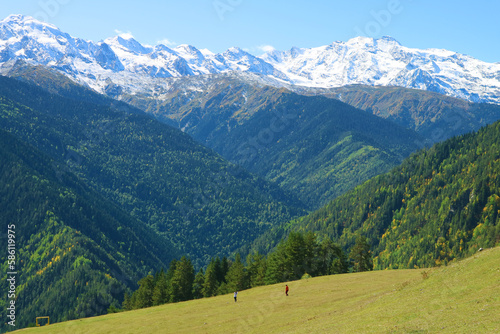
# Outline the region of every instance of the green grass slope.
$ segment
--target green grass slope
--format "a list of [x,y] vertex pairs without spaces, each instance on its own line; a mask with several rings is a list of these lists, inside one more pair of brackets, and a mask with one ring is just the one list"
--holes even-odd
[[61,323],[39,328],[18,331],[23,334],[36,333],[66,334],[91,333],[296,333],[498,333],[500,329],[500,248],[494,248],[476,254],[469,258],[445,267],[423,270],[391,270],[329,276],[290,282],[290,297],[284,297],[284,284],[261,287],[239,292],[237,304],[233,300],[232,295],[227,295],[187,302]]

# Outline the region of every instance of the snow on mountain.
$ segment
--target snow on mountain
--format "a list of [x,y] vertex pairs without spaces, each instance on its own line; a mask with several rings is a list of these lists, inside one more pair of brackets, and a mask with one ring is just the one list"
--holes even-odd
[[377,39],[358,37],[345,42],[335,42],[329,45],[310,49],[293,48],[286,52],[274,51],[263,55],[262,59],[271,64],[278,70],[287,75],[293,84],[314,87],[338,87],[351,84],[358,84],[388,86],[399,86],[410,88],[429,90],[477,102],[484,101],[500,103],[500,65],[480,61],[468,56],[445,50],[432,49],[422,50],[404,47],[392,38],[388,37]]
[[164,45],[144,46],[127,33],[98,42],[88,41],[73,37],[54,26],[23,15],[11,15],[0,22],[0,68],[0,74],[12,61],[21,60],[34,64],[41,64],[60,71],[76,81],[103,93],[113,93],[117,98],[121,94],[150,94],[157,97],[169,84],[163,79],[187,76],[196,76],[231,72],[254,73],[266,78],[266,82],[276,86],[287,85],[328,88],[354,84],[393,86],[429,90],[472,101],[500,103],[500,64],[483,62],[468,56],[445,50],[433,49],[422,50],[405,47],[389,36],[378,39],[362,37],[315,48],[293,48],[287,51],[274,50],[258,57],[235,47],[217,55],[205,49],[201,50],[189,45],[180,45],[172,49]]

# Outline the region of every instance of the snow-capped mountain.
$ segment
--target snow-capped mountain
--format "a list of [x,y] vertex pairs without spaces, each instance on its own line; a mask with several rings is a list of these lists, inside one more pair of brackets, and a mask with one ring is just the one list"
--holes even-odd
[[97,91],[119,98],[121,94],[144,94],[159,97],[169,85],[164,78],[171,78],[233,72],[258,74],[265,82],[276,86],[291,85],[328,88],[356,84],[407,87],[433,91],[476,102],[490,102],[500,104],[500,63],[487,63],[452,51],[432,49],[422,50],[404,47],[390,37],[378,39],[360,37],[344,42],[335,42],[329,45],[315,48],[293,48],[288,51],[273,51],[258,57],[238,48],[230,48],[226,52],[217,54],[188,45],[180,45],[172,49],[164,45],[144,46],[129,35],[116,36],[99,42],[88,41],[73,37],[54,26],[23,15],[11,15],[0,22],[0,73],[5,73],[19,59],[29,63],[44,65],[60,71],[77,82],[88,86]]
[[265,54],[262,58],[286,75],[294,84],[316,87],[338,87],[353,84],[362,84],[376,86],[397,86],[428,90],[476,102],[481,101],[500,102],[500,63],[492,64],[480,61],[471,57],[446,50],[432,49],[423,50],[407,48],[403,46],[393,38],[387,37],[377,39],[358,37],[345,42],[335,42],[330,45],[309,49],[293,48],[286,52],[276,51]]

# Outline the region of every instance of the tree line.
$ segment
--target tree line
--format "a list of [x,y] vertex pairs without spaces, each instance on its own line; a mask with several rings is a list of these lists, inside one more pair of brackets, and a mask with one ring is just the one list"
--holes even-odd
[[[282,240],[274,251],[265,256],[257,252],[247,255],[245,264],[238,252],[233,259],[213,257],[204,271],[203,267],[196,273],[193,265],[190,259],[184,256],[179,260],[173,260],[167,271],[162,270],[154,274],[147,275],[138,282],[139,288],[132,293],[126,293],[122,306],[124,310],[129,310],[206,297],[210,297],[259,286],[318,276],[346,273],[350,271],[356,272],[372,270],[373,265],[370,247],[365,237],[358,238],[348,257],[343,250],[329,239],[320,240],[312,233],[291,232],[286,240]],[[114,312],[118,309],[112,308],[108,312]]]

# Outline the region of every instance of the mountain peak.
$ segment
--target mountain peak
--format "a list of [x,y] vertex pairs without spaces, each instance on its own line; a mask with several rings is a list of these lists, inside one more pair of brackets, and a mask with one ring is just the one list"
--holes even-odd
[[24,25],[41,26],[45,26],[49,27],[53,29],[58,29],[57,27],[52,24],[37,20],[31,16],[19,14],[11,14],[4,19],[0,21],[0,24],[17,25]]
[[27,20],[34,20],[34,18],[30,16],[19,14],[11,14],[4,19],[0,21],[1,23],[14,22],[23,22]]
[[187,44],[182,44],[177,46],[173,49],[177,52],[186,53],[194,54],[192,53],[198,53],[199,51],[197,48],[191,45]]
[[113,47],[117,47],[137,54],[147,54],[152,52],[153,50],[152,48],[143,46],[143,45],[133,38],[133,36],[129,33],[123,33],[111,38],[106,39],[104,42],[109,45]]
[[238,47],[230,47],[226,52],[232,53],[235,54],[246,53],[245,51]]
[[183,44],[179,45],[173,49],[176,53],[178,55],[188,61],[193,60],[199,61],[204,59],[204,56],[202,52],[195,47],[191,45],[186,44]]
[[394,38],[390,36],[384,36],[376,40],[379,41],[383,41],[393,43],[399,45],[401,45],[398,40],[397,40]]
[[346,42],[342,44],[351,45],[362,45],[373,44],[375,38],[360,36],[349,39],[347,42]]
[[352,38],[345,43],[340,42],[336,42],[332,44],[344,44],[348,46],[354,47],[355,46],[364,48],[367,47],[380,49],[380,47],[385,45],[390,46],[402,46],[395,38],[388,36],[384,36],[377,39],[375,38],[359,36],[359,37]]

